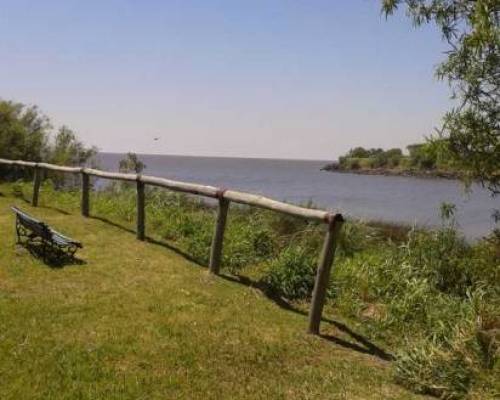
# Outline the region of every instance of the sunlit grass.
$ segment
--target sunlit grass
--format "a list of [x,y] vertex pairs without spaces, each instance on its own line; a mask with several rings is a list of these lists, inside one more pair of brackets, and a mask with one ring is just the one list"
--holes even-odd
[[[94,218],[82,219],[70,200],[64,208],[64,195],[57,206],[69,212],[42,207],[35,209],[21,199],[11,197],[12,188],[0,185],[0,399],[167,399],[171,398],[324,399],[401,399],[420,398],[392,383],[391,372],[387,362],[380,359],[305,333],[306,316],[280,307],[259,290],[228,279],[211,277],[206,270],[163,246],[136,240],[132,232]],[[85,264],[52,269],[15,244],[14,217],[8,207],[14,204],[49,223],[57,229],[83,242],[84,248],[76,254]],[[354,340],[334,325],[324,322],[324,332],[347,341]],[[42,193],[42,205],[48,205]]]

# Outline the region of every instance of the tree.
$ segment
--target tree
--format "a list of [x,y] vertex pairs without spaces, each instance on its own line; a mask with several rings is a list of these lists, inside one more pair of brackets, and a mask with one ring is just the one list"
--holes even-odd
[[147,166],[138,158],[137,153],[129,152],[124,159],[120,160],[119,165],[119,172],[134,172],[139,175]]
[[494,194],[500,193],[500,129],[499,125],[500,103],[500,0],[382,0],[382,9],[386,16],[390,15],[401,5],[405,6],[408,14],[416,26],[428,23],[435,23],[441,31],[443,37],[450,46],[446,60],[438,66],[436,72],[438,79],[447,80],[452,90],[452,98],[458,100],[458,105],[445,114],[443,125],[434,139],[447,141],[447,150],[455,166],[461,169],[467,182],[478,180]]
[[417,143],[415,144],[411,144],[406,147],[408,151],[410,158],[416,158],[421,151],[424,144],[422,143]]
[[61,165],[82,165],[95,156],[98,150],[94,147],[87,148],[76,136],[72,130],[65,126],[63,126],[59,129],[50,152],[50,162]]
[[[64,165],[84,165],[98,152],[95,147],[87,148],[70,129],[64,126],[54,135],[52,131],[53,128],[48,117],[35,106],[27,106],[21,103],[0,100],[0,158],[15,159],[40,162],[41,161]],[[3,169],[2,175],[13,179],[23,177],[31,177],[32,170],[16,171]],[[51,177],[56,184],[65,184],[67,180],[61,178],[60,174],[46,172],[47,176]]]
[[31,161],[41,161],[45,159],[49,150],[49,134],[51,127],[49,119],[44,115],[34,106],[28,107],[20,103],[0,100],[0,158],[19,159]]
[[362,147],[357,147],[355,148],[354,148],[349,151],[346,156],[348,157],[355,158],[365,158],[370,156],[369,151],[365,149]]
[[27,161],[42,161],[65,165],[83,165],[95,155],[98,150],[94,147],[87,148],[68,127],[62,126],[54,136],[50,119],[35,106],[27,106],[21,103],[0,100],[0,158],[19,159]]
[[432,169],[436,168],[437,155],[435,149],[438,148],[430,143],[423,143],[419,144],[414,144],[407,146],[409,154],[409,158],[410,166],[415,167],[419,169]]
[[402,150],[399,148],[392,148],[387,150],[386,149],[385,154],[389,157],[402,157]]

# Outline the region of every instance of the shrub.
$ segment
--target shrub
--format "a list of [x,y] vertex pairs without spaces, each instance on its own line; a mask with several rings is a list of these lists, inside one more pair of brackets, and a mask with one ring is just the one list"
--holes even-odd
[[359,160],[357,159],[351,159],[348,164],[348,168],[353,170],[357,170],[360,169],[361,165]]
[[272,255],[276,247],[275,240],[273,236],[273,232],[265,229],[259,229],[252,232],[252,238],[251,236],[253,250],[258,258],[266,258]]
[[301,247],[291,246],[287,248],[278,256],[269,263],[269,267],[264,279],[268,286],[272,291],[289,299],[303,299],[310,296],[314,285],[315,272],[316,268],[315,258]]

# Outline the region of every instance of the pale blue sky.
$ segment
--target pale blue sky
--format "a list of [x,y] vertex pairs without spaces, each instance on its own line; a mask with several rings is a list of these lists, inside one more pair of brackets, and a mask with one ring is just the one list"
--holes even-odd
[[446,49],[434,27],[414,29],[403,14],[384,20],[378,0],[287,0],[80,1],[0,1],[0,97],[37,105],[58,124],[66,124],[75,130],[87,144],[94,144],[104,151],[228,156],[330,159],[355,146],[404,146],[430,134],[449,105],[447,84],[437,82],[432,71]]

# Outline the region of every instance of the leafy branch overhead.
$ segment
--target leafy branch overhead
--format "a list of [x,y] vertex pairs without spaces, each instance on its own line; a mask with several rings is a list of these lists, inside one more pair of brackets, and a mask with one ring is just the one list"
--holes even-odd
[[429,23],[436,24],[450,48],[446,60],[439,65],[436,72],[438,78],[449,82],[452,92],[452,98],[458,102],[444,117],[443,125],[439,131],[439,137],[447,139],[449,152],[458,168],[462,169],[468,182],[474,179],[480,180],[494,195],[500,193],[500,128],[499,124],[500,106],[500,0],[382,0],[382,10],[387,17],[392,14],[402,5],[416,26]]

